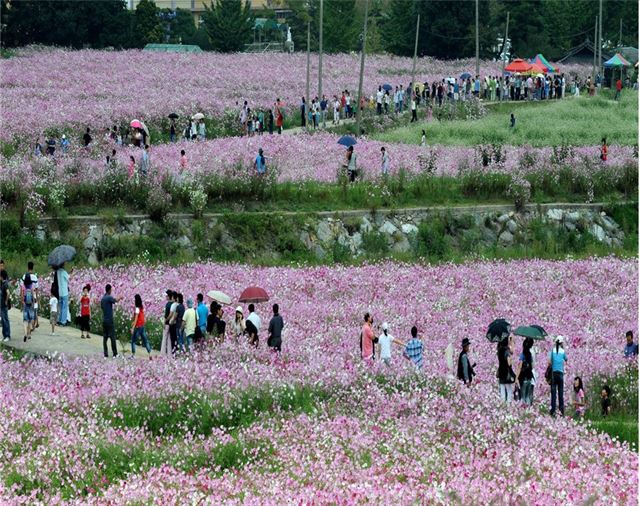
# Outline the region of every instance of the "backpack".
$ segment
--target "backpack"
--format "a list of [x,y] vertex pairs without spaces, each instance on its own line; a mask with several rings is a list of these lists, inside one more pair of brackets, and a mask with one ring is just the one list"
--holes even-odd
[[24,298],[24,302],[25,306],[32,306],[34,302],[33,292],[31,288],[27,289],[25,289]]

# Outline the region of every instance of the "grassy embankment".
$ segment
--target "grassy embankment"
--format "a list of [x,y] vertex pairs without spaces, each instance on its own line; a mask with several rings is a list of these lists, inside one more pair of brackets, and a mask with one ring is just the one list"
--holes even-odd
[[[474,121],[465,120],[421,122],[376,134],[371,137],[382,141],[420,144],[422,128],[426,130],[428,144],[472,146],[479,144],[494,144],[552,146],[561,144],[584,145],[598,145],[605,136],[610,145],[637,145],[638,119],[638,94],[632,90],[624,90],[622,98],[619,102],[612,101],[612,93],[607,90],[597,97],[581,97],[543,103],[514,104],[510,103],[497,104],[488,108],[486,116]],[[509,119],[512,112],[516,117],[516,127],[511,129]]]

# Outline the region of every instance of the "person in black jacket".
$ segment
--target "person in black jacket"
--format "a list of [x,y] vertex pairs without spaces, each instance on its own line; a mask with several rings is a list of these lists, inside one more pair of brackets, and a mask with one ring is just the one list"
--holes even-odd
[[460,354],[458,359],[457,374],[458,379],[462,380],[466,384],[470,384],[475,374],[474,370],[475,364],[471,365],[469,359],[468,354],[470,347],[470,341],[468,338],[464,338],[462,342],[462,350]]
[[268,329],[268,339],[267,343],[270,348],[275,351],[279,352],[281,351],[282,337],[282,330],[284,326],[283,320],[279,313],[279,305],[274,303],[273,308],[273,316],[270,321]]
[[510,403],[513,399],[513,394],[515,379],[515,374],[512,367],[513,343],[513,336],[508,337],[499,342],[497,354],[498,356],[498,369],[497,374],[501,399],[506,403]]

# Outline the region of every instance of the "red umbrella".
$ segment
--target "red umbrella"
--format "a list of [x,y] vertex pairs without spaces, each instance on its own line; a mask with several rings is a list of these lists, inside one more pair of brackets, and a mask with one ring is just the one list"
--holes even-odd
[[240,296],[239,301],[243,303],[256,303],[265,302],[269,300],[269,296],[265,290],[259,287],[249,287],[244,290]]
[[504,70],[509,72],[518,73],[523,73],[528,71],[531,69],[531,65],[522,59],[514,59],[510,64],[506,66]]

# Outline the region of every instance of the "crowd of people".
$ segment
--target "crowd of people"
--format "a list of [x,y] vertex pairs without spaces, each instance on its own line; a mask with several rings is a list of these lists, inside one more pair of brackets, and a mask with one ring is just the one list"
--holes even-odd
[[[521,353],[515,354],[515,336],[512,334],[498,343],[497,352],[498,365],[496,375],[500,399],[507,404],[517,400],[528,406],[533,405],[535,387],[539,378],[536,369],[537,350],[531,337],[523,340]],[[423,345],[416,326],[411,327],[409,340],[403,341],[389,334],[389,326],[387,322],[383,323],[379,335],[375,336],[373,316],[366,312],[359,339],[361,359],[367,363],[371,363],[378,358],[387,366],[392,365],[392,345],[400,346],[403,350],[401,355],[412,362],[418,371],[423,367]],[[567,355],[564,349],[564,336],[556,336],[548,356],[545,379],[551,388],[550,413],[553,417],[559,412],[563,417],[565,413],[564,380]],[[456,377],[466,385],[472,385],[477,363],[472,363],[470,354],[471,342],[468,338],[463,338],[457,362]],[[586,406],[584,385],[580,376],[575,376],[573,383],[573,407],[576,418],[584,416]],[[638,352],[638,344],[634,342],[633,332],[629,330],[626,334],[626,344],[623,357],[637,360]],[[606,417],[611,411],[611,387],[604,385],[601,391],[601,414]]]

